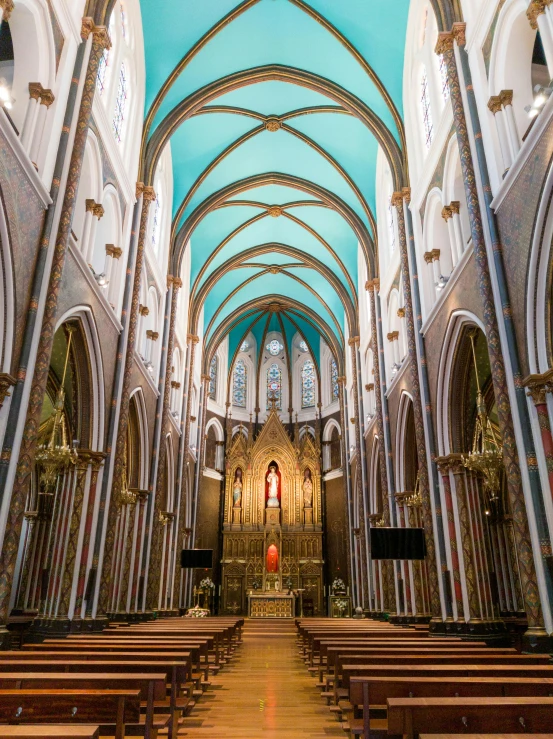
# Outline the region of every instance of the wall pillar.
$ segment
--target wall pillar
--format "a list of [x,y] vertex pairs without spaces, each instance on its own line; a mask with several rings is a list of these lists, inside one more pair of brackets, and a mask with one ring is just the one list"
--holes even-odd
[[[527,638],[531,647],[536,648],[541,640],[547,640],[529,529],[508,386],[489,265],[471,148],[455,52],[455,41],[458,45],[469,98],[469,106],[485,193],[489,185],[487,169],[468,65],[465,61],[465,24],[454,24],[452,33],[439,33],[436,54],[442,54],[447,67],[449,86],[470,222],[479,289],[484,310],[484,321],[500,430],[503,444],[503,454],[523,588],[529,627]],[[518,355],[506,285],[499,240],[493,215],[489,209],[489,197],[485,203],[493,243],[494,262],[502,303],[502,311],[513,373],[516,377],[519,368]],[[529,439],[524,438],[533,503],[538,506],[536,518],[541,535],[545,535],[541,513],[543,506],[540,483],[534,466],[535,453],[530,454],[532,445]],[[522,407],[517,396],[518,411],[527,414],[526,402]]]
[[550,78],[553,78],[553,28],[551,22],[551,11],[548,0],[531,0],[526,13],[532,29],[539,30],[545,53],[548,70]]

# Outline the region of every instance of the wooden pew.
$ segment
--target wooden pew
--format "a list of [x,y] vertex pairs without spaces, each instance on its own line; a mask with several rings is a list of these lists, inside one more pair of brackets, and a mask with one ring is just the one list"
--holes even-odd
[[410,698],[388,699],[388,734],[401,736],[408,739],[433,730],[437,732],[456,731],[466,731],[482,733],[492,732],[521,733],[529,732],[536,733],[552,732],[553,726],[553,698],[545,697],[520,697],[516,698],[490,697],[469,697],[465,698]]
[[[520,734],[420,734],[419,739],[520,739]],[[535,734],[525,733],[525,739],[553,739],[553,734]]]
[[176,691],[171,689],[169,698],[167,698],[167,676],[165,672],[151,674],[145,673],[130,674],[126,672],[120,673],[56,673],[23,672],[19,673],[0,673],[0,689],[33,689],[64,690],[68,689],[91,690],[107,690],[111,689],[126,690],[140,690],[141,709],[145,712],[170,713],[171,723],[169,729],[169,736],[175,736],[178,729],[178,720],[189,703],[188,699],[179,699]]
[[352,734],[369,736],[371,711],[380,710],[386,707],[388,698],[430,697],[509,697],[532,696],[553,697],[553,678],[508,678],[482,677],[428,678],[422,677],[412,678],[380,677],[376,678],[364,677],[352,677],[349,686],[349,702],[353,710],[356,706],[362,706],[363,715],[361,719],[349,719],[349,727]]
[[45,725],[20,725],[18,726],[0,726],[0,739],[90,739],[98,739],[99,735],[99,726]]
[[155,739],[153,727],[153,715],[148,715],[143,723],[141,720],[139,691],[117,690],[0,690],[0,723],[23,724],[28,722],[57,724],[61,723],[78,724],[100,724],[100,734],[114,733],[116,739],[124,739],[127,723],[131,731],[139,731],[147,739]]

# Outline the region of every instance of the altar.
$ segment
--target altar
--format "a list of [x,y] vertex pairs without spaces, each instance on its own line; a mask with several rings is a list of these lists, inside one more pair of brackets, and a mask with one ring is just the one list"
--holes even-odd
[[248,595],[248,614],[250,618],[293,618],[295,615],[295,596],[292,594],[274,592],[269,593],[252,594]]

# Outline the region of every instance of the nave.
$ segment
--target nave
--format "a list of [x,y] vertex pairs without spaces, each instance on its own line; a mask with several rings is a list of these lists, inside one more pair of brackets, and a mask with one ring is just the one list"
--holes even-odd
[[247,739],[251,738],[322,739],[328,737],[346,737],[340,725],[321,699],[301,658],[296,644],[297,630],[292,621],[273,619],[258,621],[246,619],[243,628],[243,644],[227,668],[221,671],[190,717],[185,718],[178,737],[209,737],[213,739]]

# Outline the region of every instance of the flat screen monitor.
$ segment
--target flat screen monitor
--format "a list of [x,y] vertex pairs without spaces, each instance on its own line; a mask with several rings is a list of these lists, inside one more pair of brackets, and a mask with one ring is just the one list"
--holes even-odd
[[183,549],[181,552],[181,568],[210,569],[213,565],[213,550],[209,549]]
[[423,528],[400,528],[388,527],[386,528],[370,528],[371,556],[372,560],[423,560],[426,555],[426,544]]

